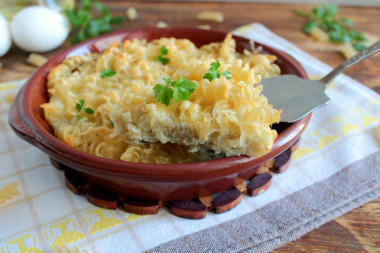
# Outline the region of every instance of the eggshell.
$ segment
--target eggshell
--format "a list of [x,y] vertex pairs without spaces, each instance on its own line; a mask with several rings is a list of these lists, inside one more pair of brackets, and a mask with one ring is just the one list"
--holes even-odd
[[11,35],[8,22],[3,15],[0,14],[0,57],[1,57],[6,54],[9,50],[12,44]]
[[16,45],[22,49],[29,52],[45,52],[50,51],[60,46],[66,39],[69,33],[69,25],[67,19],[61,14],[44,6],[31,6],[23,9],[15,15],[11,23],[11,31],[13,39]]

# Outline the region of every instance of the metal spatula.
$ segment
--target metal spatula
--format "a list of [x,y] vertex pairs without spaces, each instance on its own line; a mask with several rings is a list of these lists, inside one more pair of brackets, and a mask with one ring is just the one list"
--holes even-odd
[[266,78],[261,81],[263,85],[263,89],[262,93],[267,97],[270,104],[273,104],[274,108],[279,110],[282,109],[281,122],[294,122],[311,112],[320,107],[327,104],[329,100],[325,93],[325,90],[330,82],[339,74],[360,61],[365,59],[380,50],[380,40],[366,49],[363,50],[351,58],[341,63],[341,64],[320,80],[308,80],[292,75],[283,75],[270,78]]

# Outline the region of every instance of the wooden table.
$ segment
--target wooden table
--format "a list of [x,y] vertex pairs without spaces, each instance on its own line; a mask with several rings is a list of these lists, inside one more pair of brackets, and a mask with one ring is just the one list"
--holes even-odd
[[[106,5],[110,4],[111,11],[117,15],[125,15],[125,10],[132,6],[136,8],[140,17],[134,21],[127,21],[121,25],[116,26],[113,30],[147,27],[154,27],[160,20],[171,26],[193,26],[208,24],[214,29],[229,31],[249,23],[258,22],[263,24],[268,28],[296,45],[300,48],[333,67],[337,65],[344,60],[343,56],[324,47],[321,47],[319,43],[302,33],[303,19],[293,14],[291,10],[295,8],[309,11],[314,6],[308,5],[293,5],[271,4],[245,3],[169,2],[114,1],[103,1]],[[380,199],[376,199],[334,220],[311,232],[294,242],[288,244],[273,252],[380,252]],[[380,36],[380,8],[360,7],[346,7],[340,6],[339,11],[340,15],[351,19],[355,24],[355,29],[374,36]],[[36,68],[25,63],[28,53],[13,47],[8,54],[0,59],[3,65],[0,71],[0,82],[8,81],[27,77]],[[377,55],[346,71],[346,74],[380,93],[380,55]],[[219,11],[224,13],[225,20],[221,23],[202,22],[197,20],[196,16],[201,11]],[[45,54],[47,58],[70,44],[66,42],[61,48]]]

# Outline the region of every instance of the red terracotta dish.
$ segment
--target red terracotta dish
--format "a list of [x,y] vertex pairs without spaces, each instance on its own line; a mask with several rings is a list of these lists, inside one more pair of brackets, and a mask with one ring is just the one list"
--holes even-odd
[[[199,46],[213,42],[223,41],[227,33],[193,28],[149,28],[144,29],[122,31],[102,36],[76,45],[64,50],[53,57],[33,74],[17,95],[11,106],[9,114],[9,122],[18,136],[40,149],[53,159],[83,175],[87,181],[115,192],[122,196],[126,196],[156,200],[178,200],[204,196],[230,189],[245,180],[254,176],[259,167],[259,165],[275,157],[289,148],[297,141],[308,123],[311,115],[307,116],[292,124],[284,125],[270,152],[259,158],[251,158],[244,156],[237,156],[224,158],[203,162],[183,164],[150,164],[134,163],[103,158],[88,154],[70,147],[57,139],[52,133],[50,127],[44,117],[40,105],[48,101],[46,84],[49,71],[68,57],[103,50],[114,41],[122,41],[133,38],[152,40],[163,37],[187,38]],[[307,78],[305,71],[297,61],[285,53],[261,44],[265,53],[274,54],[278,59],[276,63],[280,66],[283,74],[288,73]],[[245,48],[250,48],[248,39],[233,36],[237,43],[237,50],[241,51]]]

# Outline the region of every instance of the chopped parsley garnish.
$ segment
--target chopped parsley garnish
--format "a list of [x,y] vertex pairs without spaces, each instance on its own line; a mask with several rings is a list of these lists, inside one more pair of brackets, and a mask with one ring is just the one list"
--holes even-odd
[[179,101],[180,100],[188,100],[190,96],[195,90],[198,86],[193,82],[181,76],[177,81],[174,81],[169,78],[162,78],[165,82],[165,84],[158,84],[154,87],[154,91],[155,91],[154,95],[157,100],[158,101],[166,105],[170,105],[172,99]]
[[90,108],[83,108],[84,111],[89,114],[93,114],[94,112],[94,110]]
[[207,73],[204,74],[203,79],[207,79],[207,80],[211,81],[217,78],[220,78],[222,74],[226,79],[231,79],[230,72],[227,70],[226,69],[223,73],[217,69],[221,66],[220,65],[219,61],[217,61],[211,63]]
[[[74,29],[76,29],[76,34],[72,35],[71,42],[73,44],[98,36],[98,35],[111,32],[111,25],[120,23],[124,21],[124,18],[120,16],[116,17],[112,17],[110,11],[99,2],[94,2],[90,0],[82,0],[80,6],[77,6],[72,9],[67,9],[64,11],[69,21]],[[94,16],[93,13],[98,13],[101,15]],[[95,7],[96,12],[92,11],[93,7]]]
[[160,53],[157,57],[156,55],[156,61],[158,61],[162,63],[164,65],[168,63],[169,62],[169,58],[163,56],[168,54],[168,49],[164,46],[163,45],[160,49]]
[[79,113],[82,110],[89,114],[93,114],[94,112],[94,110],[90,108],[86,107],[84,107],[84,105],[85,101],[82,99],[81,98],[78,102],[77,104],[76,102],[76,108]]
[[104,69],[101,73],[101,76],[102,78],[107,77],[111,77],[115,75],[116,73],[115,71],[109,68],[108,69]]
[[359,52],[367,47],[361,43],[367,40],[362,33],[353,30],[354,24],[350,19],[346,18],[337,18],[338,10],[337,5],[333,4],[330,5],[326,4],[321,4],[320,6],[314,7],[310,13],[295,9],[294,12],[296,14],[304,17],[308,20],[304,26],[303,30],[306,34],[311,35],[311,31],[314,27],[318,27],[328,33],[329,37],[329,41],[334,42],[347,43],[351,43],[354,48]]

